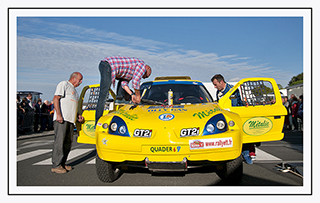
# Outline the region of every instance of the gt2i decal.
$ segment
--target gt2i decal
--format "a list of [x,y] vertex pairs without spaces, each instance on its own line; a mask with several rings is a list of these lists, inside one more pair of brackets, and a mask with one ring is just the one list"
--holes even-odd
[[265,134],[271,130],[273,126],[273,124],[271,120],[265,117],[257,117],[247,120],[243,125],[243,131],[247,134],[253,136],[259,136]]
[[175,147],[169,146],[157,146],[155,147],[150,147],[150,151],[153,153],[166,153],[175,152],[179,152],[181,148],[180,146]]
[[151,137],[152,133],[152,130],[137,129],[135,129],[133,136],[136,137]]
[[201,112],[194,113],[193,116],[193,117],[198,116],[200,120],[201,119],[207,117],[214,113],[218,111],[222,111],[223,110],[219,108],[215,108],[213,109],[208,110],[210,111],[206,110]]
[[203,149],[220,148],[228,148],[233,147],[233,140],[230,136],[229,138],[221,138],[209,139],[193,140],[189,140],[189,144],[190,150],[199,149]]
[[193,136],[199,135],[199,127],[195,128],[191,128],[183,129],[180,131],[180,137]]

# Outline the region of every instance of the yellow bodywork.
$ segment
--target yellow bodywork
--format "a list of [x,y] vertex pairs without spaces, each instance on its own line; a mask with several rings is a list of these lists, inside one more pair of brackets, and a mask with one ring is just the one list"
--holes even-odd
[[[152,162],[180,162],[185,158],[189,161],[223,161],[235,159],[240,156],[243,143],[250,143],[280,140],[284,137],[282,131],[286,110],[282,103],[278,87],[273,78],[251,78],[242,80],[233,88],[217,103],[192,104],[171,106],[155,107],[151,105],[139,105],[132,109],[129,108],[134,105],[130,104],[119,106],[114,106],[113,110],[106,110],[94,130],[94,124],[95,110],[85,110],[79,109],[86,121],[81,125],[77,125],[79,133],[78,142],[82,143],[95,144],[98,155],[101,159],[112,162],[135,161],[142,161],[147,158]],[[249,106],[241,106],[235,107],[231,106],[231,95],[240,85],[249,79],[252,80],[264,80],[269,82],[273,85],[274,93],[275,103],[271,105]],[[208,135],[203,135],[204,129],[209,119],[221,113],[226,120],[227,128],[226,132]],[[130,136],[113,135],[109,133],[109,125],[114,116],[121,118],[125,123]],[[195,136],[180,137],[181,129],[198,128],[200,133]],[[151,137],[134,137],[134,133],[136,129],[148,130],[152,130]],[[159,119],[165,114],[169,114],[174,117],[170,120]],[[98,85],[94,85],[86,87],[84,92],[91,87],[98,87]],[[81,104],[85,93],[82,93],[79,104]],[[165,78],[159,78],[162,82],[166,82]],[[229,125],[229,123],[234,123],[234,125]],[[113,97],[114,93],[110,90]]]
[[[186,137],[180,137],[180,133],[181,129],[188,128],[199,127],[201,133],[208,119],[198,117],[197,112],[205,112],[212,109],[212,116],[223,112],[226,118],[227,122],[231,120],[241,125],[241,121],[238,115],[229,112],[225,112],[216,104],[208,104],[186,105],[181,108],[171,108],[169,107],[158,109],[154,112],[150,112],[150,105],[139,106],[133,110],[128,110],[132,105],[127,105],[115,112],[104,117],[99,120],[101,126],[97,126],[96,131],[96,145],[98,156],[104,160],[116,162],[129,161],[143,161],[147,156],[150,161],[157,162],[175,162],[182,161],[184,157],[191,161],[205,160],[214,161],[218,161],[234,159],[240,155],[242,144],[241,133],[238,125],[229,128],[227,132],[218,134],[202,136],[202,135]],[[116,135],[109,135],[108,130],[101,127],[105,123],[109,124],[114,114],[119,116],[126,122],[130,136],[133,135],[134,129],[152,129],[152,136],[147,138],[143,137],[124,137]],[[233,147],[227,146],[222,146],[212,149],[190,149],[190,142],[197,141],[205,143],[206,139],[209,142],[230,140]],[[174,119],[170,121],[162,121],[158,117],[166,112],[174,115]]]

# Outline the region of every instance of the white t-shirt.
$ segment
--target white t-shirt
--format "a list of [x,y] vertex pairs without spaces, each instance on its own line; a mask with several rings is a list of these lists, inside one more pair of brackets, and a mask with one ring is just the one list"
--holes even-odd
[[[62,116],[64,120],[73,123],[77,122],[76,121],[78,102],[78,94],[73,85],[68,81],[62,81],[57,85],[56,90],[54,95],[61,96],[60,103],[60,108]],[[53,120],[56,120],[57,115],[55,110]]]

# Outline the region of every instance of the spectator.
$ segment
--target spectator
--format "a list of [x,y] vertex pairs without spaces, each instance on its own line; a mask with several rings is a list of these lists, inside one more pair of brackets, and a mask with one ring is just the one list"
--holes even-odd
[[53,130],[53,116],[54,110],[53,110],[54,108],[53,101],[51,101],[48,107],[49,111],[48,122],[48,130]]
[[288,98],[289,97],[285,96],[283,98],[283,104],[287,110],[287,115],[285,117],[285,129],[291,129],[291,126],[289,120],[289,115],[291,115],[291,109],[289,107],[289,103]]
[[45,131],[47,127],[48,123],[49,115],[48,102],[49,101],[45,100],[41,107],[41,131]]
[[298,125],[297,120],[298,116],[299,104],[298,100],[296,96],[293,96],[292,99],[291,109],[292,115],[292,121],[294,128],[293,132],[294,130],[294,132],[298,130]]
[[31,109],[34,109],[32,102],[32,94],[29,93],[26,98],[29,106],[30,106]]
[[70,76],[69,80],[61,82],[57,85],[53,100],[55,109],[54,116],[54,127],[55,137],[53,146],[52,159],[52,167],[51,171],[59,174],[66,173],[71,170],[73,170],[71,166],[66,165],[67,158],[70,151],[73,139],[74,125],[76,121],[83,122],[84,118],[80,115],[77,115],[78,99],[78,94],[75,88],[79,86],[82,82],[83,78],[82,74],[78,72],[73,72]]
[[41,115],[41,110],[42,100],[40,99],[39,98],[35,106],[35,110],[34,123],[34,131],[35,133],[39,132],[39,127]]
[[28,96],[22,100],[21,104],[21,108],[25,109],[24,110],[24,117],[23,122],[21,126],[24,132],[28,134],[31,133],[32,133],[34,125],[33,126],[34,116],[34,111],[31,103],[30,96],[32,94],[28,94]]
[[17,96],[16,104],[17,106],[17,126],[18,134],[24,133],[23,132],[22,127],[24,116],[25,111],[22,107],[21,101],[20,100],[20,96]]
[[303,95],[300,95],[299,98],[300,102],[298,112],[298,118],[300,118],[303,122]]

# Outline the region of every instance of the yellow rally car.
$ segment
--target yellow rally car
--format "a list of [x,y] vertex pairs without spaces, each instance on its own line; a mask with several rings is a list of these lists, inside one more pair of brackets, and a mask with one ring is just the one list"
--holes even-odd
[[[240,81],[216,104],[202,82],[193,80],[189,77],[177,77],[159,77],[151,82],[146,82],[141,85],[142,99],[141,103],[137,105],[130,104],[116,105],[113,101],[107,102],[104,114],[98,122],[95,129],[94,122],[95,112],[99,91],[99,85],[86,86],[81,93],[79,104],[79,111],[85,118],[85,122],[77,126],[79,136],[77,141],[80,143],[95,144],[97,153],[96,160],[97,175],[102,182],[113,182],[118,178],[121,170],[127,166],[133,166],[147,168],[152,172],[167,171],[186,171],[190,168],[212,165],[214,169],[220,178],[231,184],[236,184],[240,182],[243,172],[243,161],[241,155],[243,144],[280,140],[284,137],[282,131],[286,110],[283,105],[278,87],[274,79],[270,78],[248,78]],[[232,106],[232,102],[235,98],[236,93],[241,95],[241,106]],[[85,97],[89,98],[87,102],[83,102]],[[115,94],[110,90],[111,95],[115,98]]]

